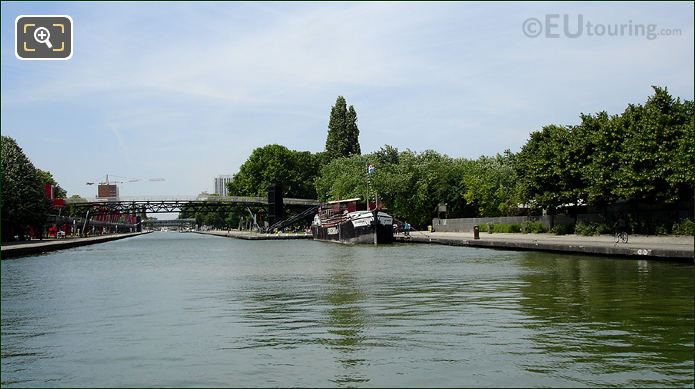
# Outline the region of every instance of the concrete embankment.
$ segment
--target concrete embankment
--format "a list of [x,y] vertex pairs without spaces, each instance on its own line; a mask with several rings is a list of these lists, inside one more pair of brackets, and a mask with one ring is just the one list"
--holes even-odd
[[208,235],[241,239],[248,240],[283,240],[306,239],[312,239],[312,235],[303,232],[295,233],[289,233],[269,234],[246,231],[236,231],[232,230],[228,231],[215,230],[211,231],[195,231],[198,233]]
[[693,237],[683,236],[630,236],[629,242],[616,244],[612,236],[590,236],[566,235],[560,236],[549,234],[494,234],[480,233],[480,239],[473,239],[472,233],[424,232],[415,232],[408,238],[400,235],[395,238],[400,242],[424,243],[512,250],[527,250],[624,257],[637,257],[657,259],[668,259],[692,262],[694,253]]
[[[630,236],[629,242],[616,244],[612,236],[591,236],[540,234],[494,234],[480,233],[480,239],[473,239],[473,233],[434,232],[430,233],[422,232],[413,232],[408,239],[400,234],[396,237],[396,242],[435,244],[513,250],[526,250],[623,257],[636,257],[685,261],[692,262],[694,253],[693,237],[683,236]],[[312,234],[298,233],[264,234],[246,231],[215,231],[198,231],[201,234],[249,240],[273,240],[312,239]]]
[[0,255],[2,259],[18,257],[18,256],[33,255],[51,251],[61,250],[76,247],[83,246],[117,240],[149,233],[150,232],[138,232],[134,233],[129,233],[99,236],[84,238],[69,238],[57,240],[50,240],[11,243],[6,245],[2,245]]

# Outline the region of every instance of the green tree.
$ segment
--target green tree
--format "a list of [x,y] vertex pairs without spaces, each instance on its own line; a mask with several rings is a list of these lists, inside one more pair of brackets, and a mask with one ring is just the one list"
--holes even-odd
[[70,196],[67,200],[67,204],[65,208],[62,213],[64,215],[77,215],[81,213],[75,206],[71,205],[71,203],[76,202],[87,202],[87,199],[84,198],[76,194]]
[[37,172],[43,184],[50,184],[54,186],[54,197],[60,199],[65,199],[67,196],[67,192],[63,189],[62,189],[54,178],[51,172],[42,170],[37,168]]
[[268,188],[273,183],[281,184],[283,188],[283,193],[285,197],[316,198],[314,181],[320,169],[321,156],[305,151],[298,151],[290,150],[284,146],[274,144],[254,149],[250,156],[241,166],[238,173],[234,175],[232,180],[228,185],[228,191],[230,195],[245,196],[266,196]]
[[654,93],[644,105],[630,104],[621,115],[609,116],[605,111],[592,115],[581,115],[581,124],[571,127],[551,125],[533,133],[516,158],[516,170],[522,190],[522,198],[544,208],[553,208],[563,204],[582,202],[603,208],[620,201],[628,201],[636,211],[641,204],[665,204],[686,203],[688,208],[692,211],[694,178],[692,168],[695,157],[695,141],[694,106],[692,101],[682,101],[671,96],[665,88],[653,87]]
[[395,210],[407,218],[407,221],[422,228],[430,224],[439,203],[447,203],[450,217],[462,217],[467,205],[464,196],[463,177],[466,171],[468,161],[464,159],[455,159],[431,150],[427,150],[419,154],[408,151],[400,154],[399,173],[410,180],[402,184],[400,188],[400,193],[395,203]]
[[488,217],[504,216],[513,213],[518,203],[517,194],[517,177],[514,168],[514,155],[508,150],[503,154],[498,154],[494,157],[483,156],[474,161],[470,161],[463,177],[465,192],[464,197],[467,202],[475,206],[479,216]]
[[[215,210],[194,212],[190,205],[184,205],[178,215],[178,219],[185,219],[192,218],[196,220],[196,224],[200,226],[205,225],[220,229],[235,228],[239,225],[240,216],[246,212],[244,206],[238,205],[226,207]],[[207,201],[215,201],[221,196],[218,194],[201,194],[197,197],[201,198],[205,197]]]
[[323,201],[335,200],[359,197],[364,199],[367,192],[366,167],[369,159],[365,156],[353,156],[351,157],[341,157],[333,160],[321,167],[320,174],[315,181],[315,188],[319,199]]
[[384,145],[384,146],[374,153],[377,162],[382,165],[393,164],[397,164],[399,161],[399,153],[398,149],[392,146],[388,145]]
[[622,144],[621,163],[616,172],[618,178],[616,183],[615,192],[618,196],[634,202],[663,202],[672,203],[679,200],[692,199],[693,177],[692,170],[694,154],[693,102],[682,103],[679,99],[674,99],[665,88],[653,87],[655,93],[647,101],[644,105],[630,105],[621,116],[621,127],[625,134]]
[[73,202],[85,202],[88,200],[76,194],[73,195],[71,195],[68,199],[68,201]]
[[347,146],[346,150],[349,155],[361,155],[361,150],[359,142],[359,129],[357,123],[358,120],[356,111],[351,104],[348,109],[345,136]]
[[692,204],[695,194],[693,189],[695,186],[695,176],[693,173],[693,166],[695,166],[695,101],[686,101],[682,103],[677,99],[676,104],[680,106],[676,109],[678,119],[674,125],[673,134],[675,142],[672,143],[672,154],[668,160],[671,170],[667,180],[669,184],[677,194],[678,199],[688,201]]
[[581,114],[581,123],[573,129],[574,144],[577,150],[576,154],[585,160],[581,170],[582,179],[585,184],[584,193],[585,200],[590,204],[604,207],[615,202],[618,198],[614,190],[617,184],[617,177],[616,173],[621,165],[623,152],[622,147],[625,137],[625,133],[622,129],[619,116],[610,116],[604,111],[594,115]]
[[23,235],[24,228],[28,226],[40,226],[46,221],[50,208],[49,202],[45,197],[41,178],[37,170],[18,145],[15,140],[9,137],[1,136],[1,151],[0,158],[2,177],[0,204],[2,215],[2,240],[8,240],[15,234]]
[[[316,189],[320,200],[333,200],[359,197],[364,200],[374,201],[377,193],[380,207],[385,207],[395,217],[421,227],[428,225],[436,214],[436,207],[441,202],[448,203],[451,217],[461,216],[469,209],[463,196],[464,191],[462,184],[467,161],[454,159],[430,150],[419,154],[408,150],[401,152],[387,145],[372,154],[338,158],[325,165],[316,181]],[[375,165],[377,171],[367,177],[367,167],[370,163]]]
[[335,104],[331,109],[331,111],[328,128],[328,132],[325,149],[329,159],[344,157],[348,157],[352,155],[360,155],[361,151],[359,143],[359,130],[357,124],[357,115],[353,105],[347,107],[346,101],[343,96],[338,96]]
[[531,133],[530,138],[517,155],[516,172],[522,181],[521,186],[522,197],[536,206],[553,209],[564,204],[576,204],[581,197],[584,189],[581,178],[581,169],[576,162],[581,159],[577,154],[577,147],[572,144],[572,130],[566,126],[548,125],[540,131]]

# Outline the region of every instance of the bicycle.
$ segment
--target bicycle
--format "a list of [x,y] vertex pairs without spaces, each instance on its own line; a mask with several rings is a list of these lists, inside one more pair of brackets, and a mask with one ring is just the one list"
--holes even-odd
[[615,233],[615,242],[616,244],[621,242],[626,244],[627,242],[628,244],[628,233],[625,231],[620,231]]

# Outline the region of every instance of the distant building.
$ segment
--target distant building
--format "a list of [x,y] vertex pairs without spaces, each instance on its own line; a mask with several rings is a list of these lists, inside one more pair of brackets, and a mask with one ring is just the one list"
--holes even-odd
[[222,196],[226,196],[228,195],[227,188],[227,184],[232,181],[232,176],[230,175],[218,175],[214,180],[214,193],[219,195]]
[[117,185],[113,184],[99,184],[98,187],[98,191],[97,196],[98,198],[117,199],[119,195],[118,189]]

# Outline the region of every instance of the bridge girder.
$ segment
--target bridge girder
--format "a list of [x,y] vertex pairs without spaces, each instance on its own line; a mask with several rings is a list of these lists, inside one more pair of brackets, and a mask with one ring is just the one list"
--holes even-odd
[[145,226],[152,226],[156,227],[169,226],[193,226],[196,224],[196,220],[192,218],[182,219],[160,220],[143,220],[142,223]]
[[[73,202],[69,203],[75,213],[85,213],[89,211],[91,215],[120,213],[125,214],[135,214],[144,212],[149,213],[171,213],[184,211],[195,212],[231,212],[235,210],[239,210],[238,206],[248,206],[267,207],[267,200],[260,198],[240,198],[239,200],[233,201],[217,201],[201,200],[197,201],[185,200],[153,201],[109,201],[87,202]],[[311,206],[319,203],[315,200],[293,199],[285,199],[285,206]]]

